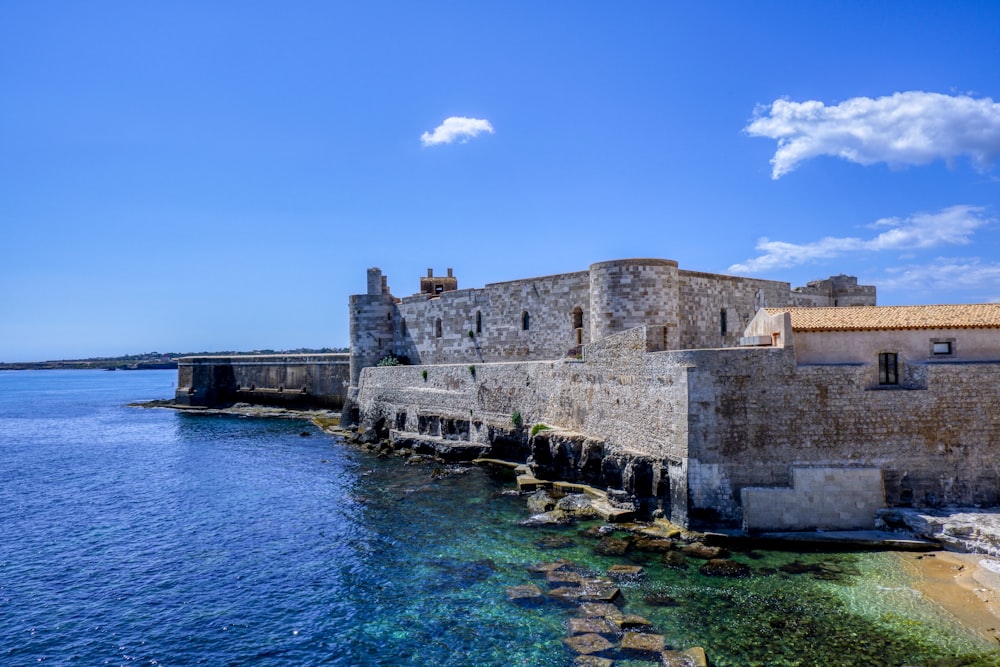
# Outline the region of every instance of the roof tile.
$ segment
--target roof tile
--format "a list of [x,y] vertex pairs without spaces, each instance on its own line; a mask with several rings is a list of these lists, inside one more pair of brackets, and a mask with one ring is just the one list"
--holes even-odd
[[803,307],[795,308],[765,308],[769,315],[790,312],[793,331],[812,331],[914,329],[993,328],[1000,328],[1000,303],[984,304],[904,306]]

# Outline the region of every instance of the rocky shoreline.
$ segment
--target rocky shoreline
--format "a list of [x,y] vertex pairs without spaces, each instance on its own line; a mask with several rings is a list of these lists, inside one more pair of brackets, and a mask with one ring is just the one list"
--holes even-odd
[[[687,568],[689,559],[700,563],[699,570],[706,576],[739,577],[751,575],[748,566],[728,558],[727,540],[737,544],[747,536],[697,533],[683,529],[660,517],[648,522],[635,522],[635,507],[619,495],[584,485],[537,479],[528,465],[478,457],[484,452],[423,451],[386,441],[368,441],[353,430],[340,427],[339,413],[327,410],[305,411],[245,404],[216,408],[194,408],[167,401],[152,401],[130,405],[149,408],[168,408],[192,414],[309,420],[322,430],[381,458],[401,457],[411,464],[436,465],[431,475],[439,477],[462,472],[450,463],[458,461],[511,468],[530,515],[523,525],[550,526],[597,518],[607,522],[582,533],[594,539],[594,553],[619,557],[632,550],[660,552],[663,564]],[[991,557],[1000,555],[1000,510],[962,508],[957,510],[886,509],[879,512],[878,529],[888,532],[837,536],[832,534],[771,536],[781,544],[828,543],[833,540],[896,551],[910,538],[930,541],[940,548],[922,554],[898,553],[918,592],[981,636],[1000,643],[1000,561]],[[507,588],[507,595],[513,604],[536,604],[541,600],[576,606],[576,614],[568,621],[565,643],[580,667],[608,667],[617,659],[652,660],[669,667],[697,667],[708,663],[700,647],[670,647],[645,619],[627,613],[627,604],[615,582],[625,577],[643,577],[642,567],[622,564],[602,573],[589,572],[566,559],[532,565],[532,574],[544,580],[546,590],[539,584]]]

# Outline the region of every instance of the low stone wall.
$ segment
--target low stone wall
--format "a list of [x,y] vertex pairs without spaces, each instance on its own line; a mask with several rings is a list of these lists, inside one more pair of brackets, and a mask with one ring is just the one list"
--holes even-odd
[[288,407],[340,409],[343,404],[349,381],[349,354],[215,356],[197,357],[185,357],[178,360],[178,379],[175,402],[181,405],[212,407],[240,402]]

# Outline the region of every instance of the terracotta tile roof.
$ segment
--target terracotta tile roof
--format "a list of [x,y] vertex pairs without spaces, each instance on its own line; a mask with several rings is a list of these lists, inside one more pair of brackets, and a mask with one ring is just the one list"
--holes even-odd
[[989,328],[1000,328],[1000,303],[984,304],[907,306],[802,307],[796,308],[765,308],[766,312],[771,315],[786,312],[791,313],[792,331],[810,331],[918,329]]

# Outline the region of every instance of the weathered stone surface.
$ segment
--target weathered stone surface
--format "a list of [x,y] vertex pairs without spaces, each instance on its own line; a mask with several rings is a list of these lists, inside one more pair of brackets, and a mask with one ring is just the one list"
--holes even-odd
[[508,599],[516,601],[518,600],[533,599],[539,598],[543,595],[541,589],[535,585],[530,584],[526,585],[522,585],[509,587],[505,588]]
[[652,624],[649,620],[642,616],[634,614],[627,614],[611,619],[615,625],[622,630],[641,632],[648,632],[652,630]]
[[674,543],[671,539],[642,537],[636,540],[633,545],[636,550],[642,551],[663,553],[674,549]]
[[579,612],[582,616],[593,617],[597,617],[614,618],[622,615],[621,611],[615,604],[596,602],[583,602],[579,608]]
[[592,654],[607,651],[615,647],[613,644],[601,635],[593,633],[569,636],[563,640],[569,649],[579,654]]
[[701,566],[699,570],[704,576],[729,577],[737,578],[750,576],[752,572],[750,567],[739,562],[725,559],[711,559]]
[[592,655],[578,655],[574,661],[574,667],[613,667],[614,661],[610,659]]
[[540,489],[548,488],[551,486],[551,482],[538,479],[529,475],[518,475],[516,478],[516,482],[520,491],[534,491]]
[[591,583],[585,582],[580,587],[581,593],[579,597],[580,601],[591,601],[613,603],[621,597],[621,590],[616,586],[600,583]]
[[638,565],[622,564],[613,564],[608,570],[608,575],[614,578],[622,578],[626,579],[633,578],[638,578],[644,574],[644,568]]
[[545,576],[547,582],[555,587],[564,586],[579,586],[583,580],[582,576],[574,572],[562,569],[548,572]]
[[630,540],[611,537],[603,537],[594,548],[594,552],[601,555],[614,556],[620,556],[625,554],[631,546]]
[[665,647],[665,639],[662,635],[646,633],[632,632],[625,632],[621,641],[621,648],[626,651],[648,654],[661,654]]
[[557,509],[577,518],[590,518],[598,515],[592,504],[591,498],[587,495],[582,493],[568,495],[558,500],[556,504]]
[[876,528],[903,531],[920,538],[936,540],[953,548],[972,553],[984,553],[995,557],[1000,556],[1000,508],[995,507],[987,509],[911,509],[905,508],[883,509],[877,512]]
[[616,636],[619,631],[619,627],[607,618],[599,617],[585,617],[581,618],[571,618],[568,622],[568,633],[572,635],[592,633],[607,636]]
[[684,555],[692,557],[706,560],[724,558],[728,556],[728,552],[724,548],[715,546],[709,546],[699,542],[696,542],[683,546],[680,550]]
[[573,518],[558,509],[553,511],[537,514],[530,517],[520,522],[520,525],[531,526],[563,525],[572,522]]
[[528,511],[534,515],[552,511],[556,506],[556,500],[544,489],[539,489],[530,495],[527,500]]
[[558,587],[553,589],[548,592],[548,596],[556,600],[564,602],[575,602],[581,599],[584,594],[584,589],[579,586],[569,586],[565,587]]
[[704,650],[700,647],[695,647],[682,651],[664,651],[661,655],[661,667],[708,667],[707,657]]
[[680,603],[672,596],[667,593],[658,591],[654,591],[645,596],[644,601],[651,606],[664,607],[672,607],[679,606]]
[[535,563],[527,567],[528,571],[537,574],[545,574],[552,571],[561,570],[572,566],[574,564],[570,561],[565,559],[560,559],[555,561]]

